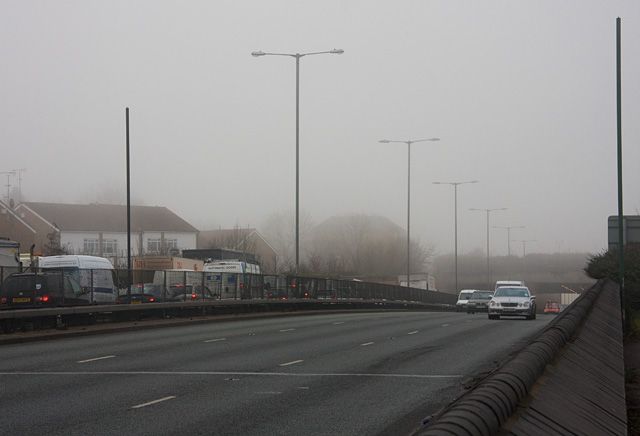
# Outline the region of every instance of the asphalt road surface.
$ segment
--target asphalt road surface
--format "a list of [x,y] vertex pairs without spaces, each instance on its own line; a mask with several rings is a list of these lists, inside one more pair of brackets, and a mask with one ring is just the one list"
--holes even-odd
[[2,434],[39,435],[406,435],[421,426],[424,418],[438,411],[513,352],[521,348],[553,318],[544,315],[530,322],[520,318],[490,321],[485,314],[410,312],[367,312],[268,318],[109,334],[0,347],[1,398],[0,427]]

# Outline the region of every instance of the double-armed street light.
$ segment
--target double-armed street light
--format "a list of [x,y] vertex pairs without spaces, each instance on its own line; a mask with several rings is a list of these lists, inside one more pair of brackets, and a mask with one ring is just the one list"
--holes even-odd
[[433,184],[437,184],[450,185],[454,187],[454,235],[455,243],[454,247],[455,263],[455,288],[457,293],[459,289],[458,286],[458,234],[457,230],[458,226],[457,221],[457,186],[463,184],[467,184],[478,183],[477,179],[472,181],[456,182],[433,182]]
[[490,233],[489,229],[490,229],[489,223],[490,217],[489,219],[490,212],[497,211],[507,210],[507,208],[484,209],[470,208],[468,210],[477,211],[482,211],[486,212],[487,220],[486,218],[487,224],[487,286],[486,290],[491,290],[492,288],[490,284],[490,243],[489,245],[490,236],[489,238]]
[[424,139],[408,141],[392,140],[388,140],[386,139],[378,141],[381,143],[402,143],[407,144],[408,148],[408,161],[407,182],[407,228],[407,288],[410,288],[410,218],[410,184],[411,154],[411,144],[419,142],[434,141],[439,141],[439,138],[431,138],[427,139]]
[[334,49],[329,51],[302,53],[268,53],[260,51],[255,51],[250,54],[255,57],[268,56],[286,56],[296,58],[296,215],[295,219],[296,225],[296,239],[295,243],[296,249],[296,260],[295,273],[298,274],[299,264],[299,83],[300,57],[323,54],[343,54],[345,50],[339,49]]

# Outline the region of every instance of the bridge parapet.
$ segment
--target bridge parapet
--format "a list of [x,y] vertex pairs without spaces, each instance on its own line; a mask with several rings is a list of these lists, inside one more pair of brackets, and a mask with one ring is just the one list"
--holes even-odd
[[417,433],[417,435],[494,435],[499,434],[522,435],[536,434],[555,435],[578,434],[619,435],[627,433],[622,325],[618,284],[603,279],[586,292],[520,352],[489,376],[474,389],[454,403]]

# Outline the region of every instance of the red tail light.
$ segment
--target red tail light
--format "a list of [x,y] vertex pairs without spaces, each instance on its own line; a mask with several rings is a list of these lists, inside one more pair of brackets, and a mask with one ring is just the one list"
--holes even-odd
[[191,294],[191,299],[194,300],[197,298],[196,294]]
[[7,298],[5,297],[3,297],[1,301],[3,305],[4,304],[7,304]]

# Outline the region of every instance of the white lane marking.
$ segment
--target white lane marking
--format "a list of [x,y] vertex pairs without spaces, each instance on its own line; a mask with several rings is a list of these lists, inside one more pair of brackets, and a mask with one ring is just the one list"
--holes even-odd
[[170,396],[166,397],[149,402],[137,405],[132,407],[132,409],[136,409],[146,407],[155,404],[172,399],[176,398],[176,396]]
[[206,340],[203,342],[208,343],[213,342],[224,341],[227,339],[225,338],[218,338],[216,339]]
[[337,325],[344,324],[344,322],[334,322],[333,325]]
[[419,333],[419,331],[411,331],[413,332],[409,332],[408,335],[411,335]]
[[295,329],[296,328],[293,328],[289,329],[284,329],[278,331],[280,332],[285,332],[294,331]]
[[113,358],[117,357],[114,355],[108,355],[110,356],[105,356],[89,359],[85,360],[77,361],[77,363],[86,363],[101,360]]
[[451,324],[442,324],[444,325],[440,325],[443,327],[449,326]]
[[72,376],[74,377],[86,375],[105,375],[109,376],[118,375],[125,375],[129,376],[134,375],[142,376],[146,375],[157,376],[165,375],[184,376],[194,375],[201,376],[260,376],[282,376],[305,377],[369,377],[422,378],[428,379],[433,378],[459,378],[465,376],[460,374],[431,375],[411,374],[374,374],[364,373],[360,374],[354,373],[327,373],[323,374],[319,373],[286,373],[264,372],[220,372],[210,371],[176,372],[148,371],[134,372],[118,371],[108,372],[86,371],[76,372],[0,372],[0,376],[27,376],[31,377],[36,376]]
[[374,344],[376,342],[367,342],[369,343],[364,343],[360,345],[362,346],[366,346]]
[[298,360],[290,362],[277,365],[281,367],[288,366],[296,364],[303,362],[303,360]]

